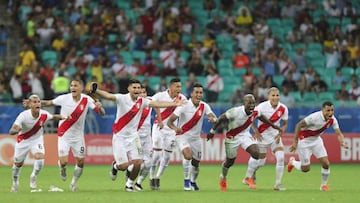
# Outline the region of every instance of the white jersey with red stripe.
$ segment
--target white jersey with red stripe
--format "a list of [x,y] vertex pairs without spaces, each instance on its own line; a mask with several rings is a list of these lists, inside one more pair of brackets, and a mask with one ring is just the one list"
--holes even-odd
[[140,137],[144,137],[152,135],[151,134],[151,118],[152,108],[150,107],[145,107],[143,110],[149,109],[149,112],[143,123],[139,129],[138,132]]
[[[259,112],[268,119],[270,120],[271,117],[278,119],[274,122],[274,125],[280,126],[280,121],[283,120],[288,120],[288,108],[283,104],[279,102],[275,109],[273,108],[270,102],[271,101],[265,101],[261,103],[257,106],[258,113]],[[273,138],[278,135],[279,131],[269,126],[260,134],[263,136],[263,139],[271,141],[275,139]],[[262,125],[264,123],[263,122],[259,120],[257,125],[258,127]],[[283,114],[281,111],[282,107],[284,109]]]
[[[171,102],[175,100],[175,99],[179,97],[182,99],[180,100],[186,100],[186,97],[182,94],[180,94],[175,98],[171,98],[168,92],[168,90],[160,92],[159,92],[152,96],[152,100],[155,101],[164,101]],[[170,115],[166,118],[164,119],[163,117],[162,119],[164,126],[161,130],[162,133],[170,134],[174,134],[174,131],[167,126],[168,119],[170,118],[171,112]],[[160,113],[162,113],[168,108],[160,108]],[[156,119],[154,122],[153,128],[158,128],[158,126],[156,123]],[[175,108],[175,111],[177,107],[167,107],[170,108]]]
[[[203,121],[204,115],[210,115],[208,114],[212,113],[215,115],[208,104],[202,101],[200,101],[199,105],[195,106],[191,100],[190,98],[186,104],[175,109],[174,114],[179,117],[178,126],[178,127],[182,128],[181,127],[188,122],[193,118],[195,113],[197,113],[201,114],[201,117],[195,125],[189,130],[180,136],[186,135],[194,137],[200,137]],[[199,108],[202,103],[204,107],[203,111],[198,111],[198,107]]]
[[[41,116],[41,114],[46,114],[47,116],[46,121],[45,119],[44,123],[40,123],[40,126],[43,126],[45,122],[52,119],[53,117],[53,115],[48,112],[48,111],[40,109],[39,116],[40,117],[35,118],[33,117],[30,109],[24,111],[19,114],[14,122],[14,124],[19,126],[20,128],[21,126],[21,130],[18,134],[20,135],[25,133],[32,129],[36,123],[37,123]],[[37,132],[27,139],[25,140],[33,140],[43,135],[43,127],[41,127]]]
[[[316,131],[324,127],[327,122],[328,122],[324,117],[322,111],[317,111],[305,117],[304,120],[307,125],[306,127],[301,129],[302,130],[309,130]],[[334,115],[333,117],[332,115],[333,120],[333,124],[330,126],[327,127],[332,127],[334,130],[339,128],[339,125],[337,120]],[[321,132],[320,134],[322,134]]]
[[[245,124],[248,119],[253,116],[253,113],[249,115],[246,114],[244,105],[240,105],[242,106],[234,107],[226,111],[225,114],[226,118],[229,120],[228,125],[228,131],[239,127]],[[242,135],[249,135],[250,133],[250,129],[251,125],[248,126],[248,127],[241,132],[237,134],[237,136]],[[258,117],[262,114],[258,113],[257,116]],[[257,108],[255,108],[254,111],[257,111]]]
[[[81,94],[79,101],[75,101],[73,98],[71,93],[61,95],[52,100],[52,103],[55,105],[61,106],[61,109],[60,114],[63,115],[71,115],[81,102],[83,98],[87,98],[87,102],[85,105],[81,103],[80,109],[82,109],[83,110],[81,114],[75,123],[68,129],[67,129],[63,135],[64,138],[74,140],[83,139],[86,116],[89,108],[91,109],[95,109],[95,103],[93,99],[87,95],[83,94]],[[64,121],[66,120],[60,120],[59,123],[59,127]]]
[[141,102],[141,106],[139,106],[140,110],[128,120],[124,127],[118,132],[113,135],[119,136],[132,137],[133,135],[138,133],[138,125],[141,117],[142,109],[149,106],[149,104],[150,100],[146,98],[138,97],[138,99],[134,101],[132,99],[129,92],[126,94],[115,94],[117,107],[117,111],[116,116],[115,123],[132,109],[136,102],[142,100]]

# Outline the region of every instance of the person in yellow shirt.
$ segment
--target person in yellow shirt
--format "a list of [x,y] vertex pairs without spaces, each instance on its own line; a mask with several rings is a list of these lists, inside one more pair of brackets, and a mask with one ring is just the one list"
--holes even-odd
[[20,52],[19,56],[21,57],[22,61],[22,66],[26,67],[26,66],[30,67],[32,63],[36,58],[35,54],[31,49],[30,45],[26,43],[25,42],[23,49],[24,50]]
[[52,43],[52,48],[56,51],[60,51],[64,50],[67,46],[67,44],[62,35],[62,33],[57,33]]
[[240,14],[236,19],[236,24],[242,26],[247,26],[252,24],[253,22],[253,20],[251,14],[245,9],[244,8],[241,12],[241,16]]
[[96,77],[97,78],[97,82],[102,83],[103,81],[103,71],[102,73],[103,65],[103,55],[100,54],[98,57],[98,59],[93,60],[93,61],[90,66],[91,71],[92,75],[92,77]]

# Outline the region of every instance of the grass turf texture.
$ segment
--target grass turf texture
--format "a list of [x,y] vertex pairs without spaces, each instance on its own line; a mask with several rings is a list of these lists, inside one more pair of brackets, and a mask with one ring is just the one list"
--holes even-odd
[[[29,177],[32,170],[32,166],[25,166],[22,170],[19,189],[18,193],[10,193],[11,181],[11,168],[6,166],[0,166],[0,200],[5,203],[10,202],[34,202],[38,203],[43,202],[109,202],[139,202],[144,203],[167,202],[175,203],[180,202],[204,202],[208,203],[231,202],[245,202],[249,203],[254,202],[287,202],[292,203],[325,202],[358,202],[360,198],[359,179],[359,164],[335,164],[331,165],[331,173],[329,181],[329,186],[331,190],[327,192],[323,192],[319,190],[321,178],[320,169],[320,165],[314,164],[311,167],[311,171],[307,173],[302,173],[294,169],[292,173],[288,173],[285,166],[283,181],[283,185],[288,189],[285,191],[274,191],[273,188],[275,177],[275,165],[269,164],[260,169],[257,174],[257,189],[253,190],[242,184],[242,179],[245,173],[246,165],[235,165],[230,169],[228,177],[228,191],[222,193],[219,189],[219,181],[220,165],[202,165],[200,169],[200,174],[198,180],[198,184],[200,188],[201,192],[187,192],[183,191],[183,174],[181,165],[170,165],[161,180],[161,191],[151,191],[149,188],[149,182],[147,179],[143,184],[145,191],[141,192],[130,193],[124,192],[124,173],[119,171],[117,181],[111,181],[109,177],[109,166],[86,166],[83,175],[78,183],[79,191],[74,193],[69,190],[69,186],[73,171],[73,166],[68,166],[67,170],[68,174],[68,180],[64,183],[59,176],[59,172],[57,167],[45,167],[38,177],[38,188],[42,188],[43,192],[31,193],[29,186]],[[54,185],[65,190],[63,192],[48,192],[50,185]]]

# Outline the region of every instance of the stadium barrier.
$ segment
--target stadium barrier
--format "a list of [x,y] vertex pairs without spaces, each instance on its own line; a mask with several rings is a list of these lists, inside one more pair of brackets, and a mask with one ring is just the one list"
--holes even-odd
[[[337,136],[331,133],[322,135],[329,157],[331,163],[360,163],[360,134],[356,133],[345,133],[345,141],[350,147],[349,151],[340,147]],[[109,164],[113,161],[112,148],[112,136],[106,135],[85,135],[87,145],[86,152],[86,164],[95,165]],[[221,164],[225,158],[224,143],[224,137],[222,134],[218,134],[210,141],[206,141],[206,135],[202,134],[203,145],[202,164]],[[4,165],[8,166],[12,165],[14,149],[16,142],[16,136],[12,136],[0,134],[0,165]],[[46,152],[45,161],[45,165],[57,165],[57,134],[47,134],[44,138]],[[287,161],[290,156],[296,156],[296,154],[288,152],[293,140],[293,134],[286,134],[282,137],[285,148],[285,160]],[[244,150],[239,149],[236,161],[237,164],[247,164],[249,156]],[[175,150],[171,159],[172,164],[182,164],[182,156],[179,150]],[[269,149],[267,159],[267,163],[275,163],[275,158]],[[34,161],[33,156],[29,155],[24,163],[27,165],[31,165]],[[74,163],[74,158],[70,155],[69,163]],[[311,162],[316,163],[317,161],[313,156]]]

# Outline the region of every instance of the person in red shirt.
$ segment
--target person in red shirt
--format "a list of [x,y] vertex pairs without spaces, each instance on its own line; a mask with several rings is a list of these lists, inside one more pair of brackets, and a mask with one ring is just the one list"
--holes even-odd
[[240,48],[237,53],[233,58],[233,62],[234,68],[243,68],[247,66],[250,62],[250,60],[248,56],[243,54],[242,50]]
[[155,20],[155,19],[150,10],[149,9],[146,13],[146,15],[142,16],[141,17],[141,21],[143,25],[144,31],[145,34],[148,35],[148,36],[153,34],[153,27]]

